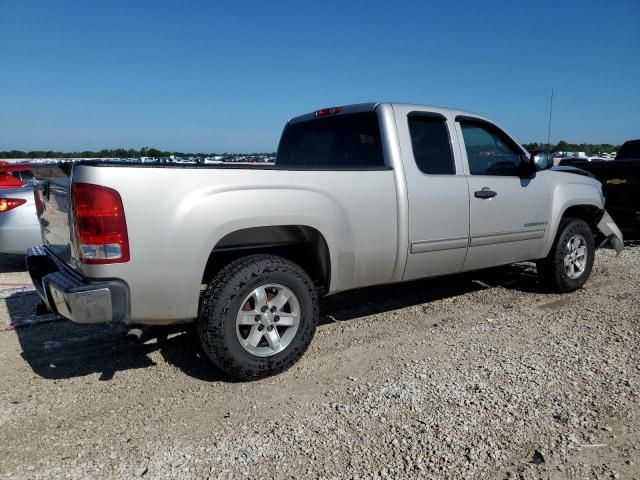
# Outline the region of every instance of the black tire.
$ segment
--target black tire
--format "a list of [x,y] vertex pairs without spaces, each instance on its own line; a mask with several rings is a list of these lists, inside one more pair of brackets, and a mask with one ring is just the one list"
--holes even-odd
[[[305,271],[289,260],[271,255],[252,255],[234,261],[221,270],[209,284],[203,295],[198,323],[198,332],[201,343],[208,356],[219,368],[232,376],[242,380],[255,380],[279,373],[289,368],[304,354],[314,335],[319,316],[318,298],[314,284]],[[277,283],[290,289],[297,297],[301,312],[298,329],[290,344],[283,350],[268,357],[262,357],[251,354],[242,347],[236,333],[236,315],[241,307],[240,303],[256,288],[269,283]]]
[[[537,270],[541,283],[550,290],[559,293],[566,293],[574,291],[582,287],[590,277],[595,255],[595,243],[592,231],[587,223],[581,219],[569,218],[563,218],[560,223],[555,241],[547,257],[537,262]],[[571,278],[564,267],[564,259],[567,252],[566,248],[567,242],[576,235],[580,235],[586,240],[586,265],[584,270],[578,278]]]

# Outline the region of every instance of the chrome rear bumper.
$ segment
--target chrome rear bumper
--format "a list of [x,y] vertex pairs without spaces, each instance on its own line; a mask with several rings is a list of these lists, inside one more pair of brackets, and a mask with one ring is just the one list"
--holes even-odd
[[127,288],[124,283],[113,280],[102,282],[89,282],[50,254],[44,246],[38,246],[28,249],[26,260],[28,269],[33,283],[41,299],[51,311],[77,323],[98,323],[124,320],[126,316],[127,306]]

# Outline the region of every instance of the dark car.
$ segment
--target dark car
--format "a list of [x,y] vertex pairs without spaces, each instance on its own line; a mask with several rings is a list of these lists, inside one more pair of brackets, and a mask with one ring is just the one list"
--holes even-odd
[[606,207],[611,216],[622,231],[626,239],[640,239],[640,138],[624,142],[613,161],[597,161],[591,162],[586,160],[572,159],[564,159],[560,162],[560,166],[572,166],[588,171],[603,184],[603,191],[606,201]]
[[631,140],[624,143],[617,154],[614,160],[640,160],[640,138],[635,140]]

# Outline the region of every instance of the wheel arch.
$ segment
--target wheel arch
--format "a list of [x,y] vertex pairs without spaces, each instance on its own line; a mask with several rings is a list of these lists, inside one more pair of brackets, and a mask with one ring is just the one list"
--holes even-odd
[[202,284],[207,284],[222,268],[238,258],[255,254],[270,254],[285,258],[297,264],[310,276],[320,293],[325,293],[329,291],[331,283],[331,262],[329,246],[325,237],[318,229],[307,225],[267,225],[238,229],[227,234],[218,241],[209,254],[202,276]]
[[599,221],[604,213],[604,209],[599,205],[594,202],[580,202],[565,205],[564,209],[554,217],[543,255],[544,258],[549,254],[558,234],[558,230],[563,219],[568,218],[575,218],[584,220],[588,224],[594,235],[596,242],[600,234],[597,225]]
[[[585,220],[589,225],[596,236],[598,231],[596,225],[604,212],[603,199],[599,190],[596,184],[586,183],[561,183],[559,182],[552,186],[552,201],[551,214],[548,233],[545,246],[543,250],[541,258],[546,257],[550,252],[558,233],[558,229],[563,218],[571,216]],[[594,219],[597,219],[594,224]]]
[[597,224],[602,217],[604,210],[592,204],[581,204],[579,205],[573,205],[565,209],[561,217],[561,220],[567,218],[574,218],[583,220],[588,224],[595,236],[598,232]]
[[[586,232],[591,232],[590,219],[588,217],[592,214],[589,209],[573,208],[567,210],[560,223],[561,230],[559,229],[554,242],[554,246],[547,257],[537,262],[538,273],[542,283],[552,291],[559,293],[568,293],[582,287],[590,276],[594,261],[596,244],[594,236],[588,237]],[[575,242],[579,236],[581,240],[577,245]]]

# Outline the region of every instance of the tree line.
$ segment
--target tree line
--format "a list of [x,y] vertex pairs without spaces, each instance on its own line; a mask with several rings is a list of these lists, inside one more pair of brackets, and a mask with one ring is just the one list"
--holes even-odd
[[555,145],[547,146],[547,144],[539,143],[522,144],[530,152],[538,150],[557,152],[584,152],[588,155],[592,155],[600,153],[608,153],[617,152],[622,145],[604,144],[589,144],[585,143],[579,144],[573,144],[562,140]]
[[[138,150],[121,148],[115,149],[104,149],[97,151],[90,150],[66,152],[47,150],[22,151],[20,150],[0,151],[0,159],[5,158],[19,159],[42,158],[127,158],[154,157],[156,158],[173,156],[181,158],[196,157],[211,157],[219,155],[223,156],[231,156],[237,154],[228,152],[220,153],[192,152],[167,151],[154,148],[143,147]],[[246,155],[276,155],[271,152],[265,152],[263,153],[252,153]]]

